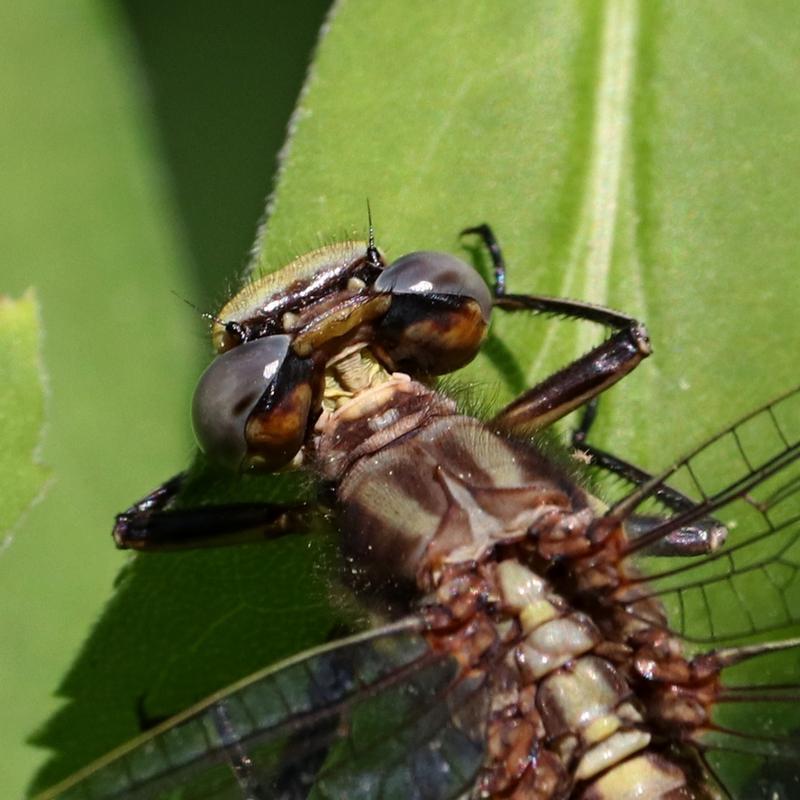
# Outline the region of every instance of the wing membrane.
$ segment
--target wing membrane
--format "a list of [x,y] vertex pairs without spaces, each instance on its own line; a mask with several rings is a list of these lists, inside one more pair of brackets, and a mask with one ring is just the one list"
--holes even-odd
[[[458,797],[471,784],[482,760],[481,717],[469,717],[468,708],[479,707],[480,685],[460,679],[454,658],[430,651],[417,619],[411,619],[316,650],[259,673],[159,727],[42,795],[40,800],[111,800],[118,797],[134,800],[198,800],[224,798],[264,798],[332,800],[340,797],[436,800]],[[417,788],[424,773],[424,794]]]
[[[691,508],[666,515],[660,508],[662,521],[630,544],[628,558],[635,558],[643,576],[631,579],[619,598],[623,601],[632,596],[660,597],[670,613],[671,627],[688,641],[717,643],[784,629],[800,623],[800,386],[719,433],[672,468],[643,487],[630,492],[608,510],[608,518],[623,519],[632,514],[653,514],[661,487],[667,484],[680,490],[696,504]],[[728,528],[727,540],[719,548],[700,557],[648,557],[641,552],[676,529],[713,515]]]
[[[622,521],[633,515],[659,520],[630,543],[626,558],[637,567],[613,598],[635,615],[638,601],[656,597],[665,605],[670,631],[686,640],[692,650],[708,653],[728,644],[731,664],[722,670],[720,691],[707,729],[694,732],[701,760],[722,789],[722,796],[740,800],[790,800],[800,795],[800,639],[775,640],[776,632],[795,637],[800,633],[800,386],[717,434],[664,473],[641,487],[628,488],[609,510],[608,519]],[[727,539],[717,548],[700,556],[655,556],[658,542],[677,530],[713,516],[727,528]],[[664,487],[676,489],[692,502],[673,511],[663,505]],[[646,603],[642,605],[642,618],[651,622]]]

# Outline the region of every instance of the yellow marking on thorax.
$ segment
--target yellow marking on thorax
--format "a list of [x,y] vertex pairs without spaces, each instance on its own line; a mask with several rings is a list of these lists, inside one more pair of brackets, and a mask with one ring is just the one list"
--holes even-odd
[[374,357],[364,344],[360,344],[339,354],[326,368],[323,408],[331,412],[341,408],[356,397],[387,382],[391,375]]

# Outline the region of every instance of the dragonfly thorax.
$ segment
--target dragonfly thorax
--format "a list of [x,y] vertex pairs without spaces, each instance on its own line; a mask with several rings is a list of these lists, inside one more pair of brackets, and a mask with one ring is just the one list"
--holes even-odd
[[[425,251],[406,254],[387,266],[372,243],[345,242],[308,253],[275,273],[248,285],[213,318],[212,339],[218,355],[200,379],[193,401],[194,428],[200,447],[214,460],[235,470],[273,471],[289,464],[308,441],[318,415],[397,371],[423,378],[456,370],[475,358],[486,334],[493,301],[485,282],[471,266],[449,254]],[[369,350],[369,359],[359,352]]]
[[378,572],[391,572],[390,577],[416,581],[423,588],[443,565],[480,561],[495,547],[524,539],[535,527],[543,545],[568,538],[572,548],[578,545],[592,518],[589,496],[530,446],[501,435],[474,418],[459,414],[455,402],[401,373],[393,376],[319,419],[314,447],[315,466],[325,480],[338,484],[338,496],[351,551]]

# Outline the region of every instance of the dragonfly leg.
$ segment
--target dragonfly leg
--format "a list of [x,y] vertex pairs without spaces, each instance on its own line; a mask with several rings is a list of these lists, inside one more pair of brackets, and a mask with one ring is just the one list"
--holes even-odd
[[[699,519],[690,524],[676,529],[646,549],[646,554],[668,556],[693,556],[713,552],[724,542],[727,535],[727,528],[716,519],[707,516]],[[587,442],[588,434],[596,419],[600,399],[596,397],[587,403],[579,426],[572,431],[572,447],[589,457],[592,466],[612,474],[637,487],[643,486],[652,480],[653,476],[641,468]],[[689,512],[697,507],[697,503],[679,491],[663,483],[654,491],[655,495],[666,508],[676,513]],[[625,531],[632,540],[648,533],[664,520],[660,516],[632,515],[625,522]]]
[[494,282],[493,288],[494,306],[507,311],[524,311],[594,322],[605,326],[613,330],[620,330],[638,327],[643,328],[642,324],[629,315],[607,307],[570,299],[532,294],[506,294],[506,264],[498,241],[489,224],[482,224],[466,228],[459,232],[461,236],[473,234],[479,236],[488,251],[493,264]]
[[[652,475],[639,467],[588,442],[588,435],[596,419],[599,406],[599,398],[594,398],[586,404],[580,424],[572,431],[571,442],[572,447],[588,456],[592,465],[617,476],[637,487],[643,485],[652,479]],[[656,491],[656,495],[670,510],[678,512],[693,509],[696,504],[684,494],[666,485],[661,485]]]
[[522,394],[499,412],[492,420],[494,425],[512,433],[527,434],[548,426],[609,388],[635,368],[651,351],[645,328],[637,323],[631,327],[618,331],[604,342]]
[[301,533],[308,528],[312,511],[306,503],[289,504],[249,503],[204,506],[184,509],[172,509],[167,506],[176,497],[185,481],[185,474],[181,472],[116,517],[112,534],[118,548],[151,551],[179,550],[228,545],[274,539],[285,535]]
[[462,236],[473,234],[478,235],[489,252],[493,265],[494,279],[493,294],[495,298],[505,295],[506,275],[506,270],[505,261],[498,241],[491,227],[485,223],[466,228],[461,231],[459,235]]
[[503,255],[492,229],[486,223],[463,230],[462,235],[475,234],[481,237],[490,254],[494,268],[494,307],[510,312],[523,311],[553,315],[594,322],[611,329],[613,333],[606,341],[527,391],[497,414],[493,421],[497,426],[514,433],[528,433],[547,426],[604,391],[634,369],[652,351],[644,325],[632,317],[609,308],[567,299],[536,295],[506,294],[506,269]]
[[[596,417],[598,396],[636,367],[651,351],[645,327],[633,317],[608,308],[566,299],[535,295],[506,294],[506,265],[499,242],[490,226],[484,223],[462,230],[461,235],[473,234],[480,237],[492,260],[494,275],[494,306],[508,312],[525,311],[555,315],[602,324],[614,331],[609,339],[519,396],[494,417],[493,423],[507,431],[526,434],[549,425],[581,405],[587,406],[580,425],[573,434],[573,446],[590,456],[595,466],[615,474],[636,486],[641,486],[651,479],[650,475],[632,464],[586,443],[588,432]],[[647,550],[654,555],[697,555],[710,552],[720,546],[727,534],[725,527],[711,517],[704,517],[689,525],[676,529]],[[665,507],[675,512],[689,512],[696,504],[689,498],[668,486],[660,486],[656,494]],[[625,527],[631,539],[643,536],[664,520],[641,515],[629,517]]]

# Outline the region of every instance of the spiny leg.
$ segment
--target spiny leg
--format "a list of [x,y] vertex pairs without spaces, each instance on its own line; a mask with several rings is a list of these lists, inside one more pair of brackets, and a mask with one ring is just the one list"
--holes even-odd
[[493,265],[494,281],[493,292],[496,307],[509,311],[527,310],[536,313],[549,314],[599,323],[614,330],[629,328],[641,325],[638,321],[629,315],[606,307],[565,298],[553,297],[542,295],[522,295],[506,293],[507,271],[504,257],[497,239],[490,226],[484,223],[480,225],[464,229],[460,232],[461,236],[472,234],[478,235],[489,252]]
[[[587,405],[580,427],[573,433],[573,446],[590,454],[594,465],[639,486],[651,479],[650,475],[637,467],[586,443],[588,432],[596,417],[598,395],[629,373],[651,352],[645,327],[632,317],[608,308],[566,299],[534,295],[506,295],[506,265],[499,243],[490,226],[483,224],[462,230],[461,234],[476,234],[481,238],[493,262],[495,307],[505,310],[552,314],[599,323],[615,331],[609,339],[530,389],[500,411],[492,421],[509,432],[528,433],[547,426],[581,405]],[[713,518],[707,517],[672,532],[647,550],[652,555],[700,555],[721,546],[727,533],[724,526]],[[695,508],[695,502],[665,484],[655,493],[668,509],[679,512]],[[626,521],[626,530],[631,538],[641,537],[662,521],[659,517],[633,516]]]
[[502,251],[494,233],[490,226],[485,223],[475,226],[466,228],[461,231],[459,235],[463,236],[471,234],[477,234],[482,240],[484,245],[489,252],[493,263],[494,270],[494,280],[493,293],[495,298],[505,295],[506,275],[506,266]]
[[495,274],[494,307],[510,312],[525,311],[562,316],[598,323],[614,331],[611,337],[562,369],[525,392],[499,412],[491,422],[512,433],[528,433],[547,426],[604,391],[634,369],[652,351],[645,327],[633,317],[609,308],[567,299],[536,295],[505,294],[506,268],[501,249],[491,228],[486,223],[463,230],[462,235],[473,233],[480,236],[491,257]]
[[637,324],[634,328],[619,331],[603,343],[525,392],[505,407],[493,418],[492,423],[511,433],[528,434],[548,426],[609,388],[630,372],[651,352],[646,332],[642,326]]
[[308,504],[250,503],[218,505],[183,509],[169,509],[169,505],[178,494],[185,481],[185,473],[181,473],[157,488],[124,512],[116,516],[112,534],[118,548],[152,551],[178,550],[230,545],[278,538],[285,535],[301,533],[308,528],[313,513]]
[[[693,556],[712,552],[722,545],[727,535],[727,528],[713,517],[704,517],[688,525],[674,530],[646,550],[647,555],[680,556]],[[596,397],[587,403],[580,424],[572,433],[572,446],[590,457],[592,466],[610,473],[635,486],[640,487],[651,481],[654,476],[637,466],[587,442],[588,435],[595,422],[600,400]],[[664,506],[674,512],[687,512],[697,507],[696,503],[684,494],[663,483],[654,493]],[[632,540],[647,533],[663,521],[660,516],[630,515],[625,523],[625,530]]]

